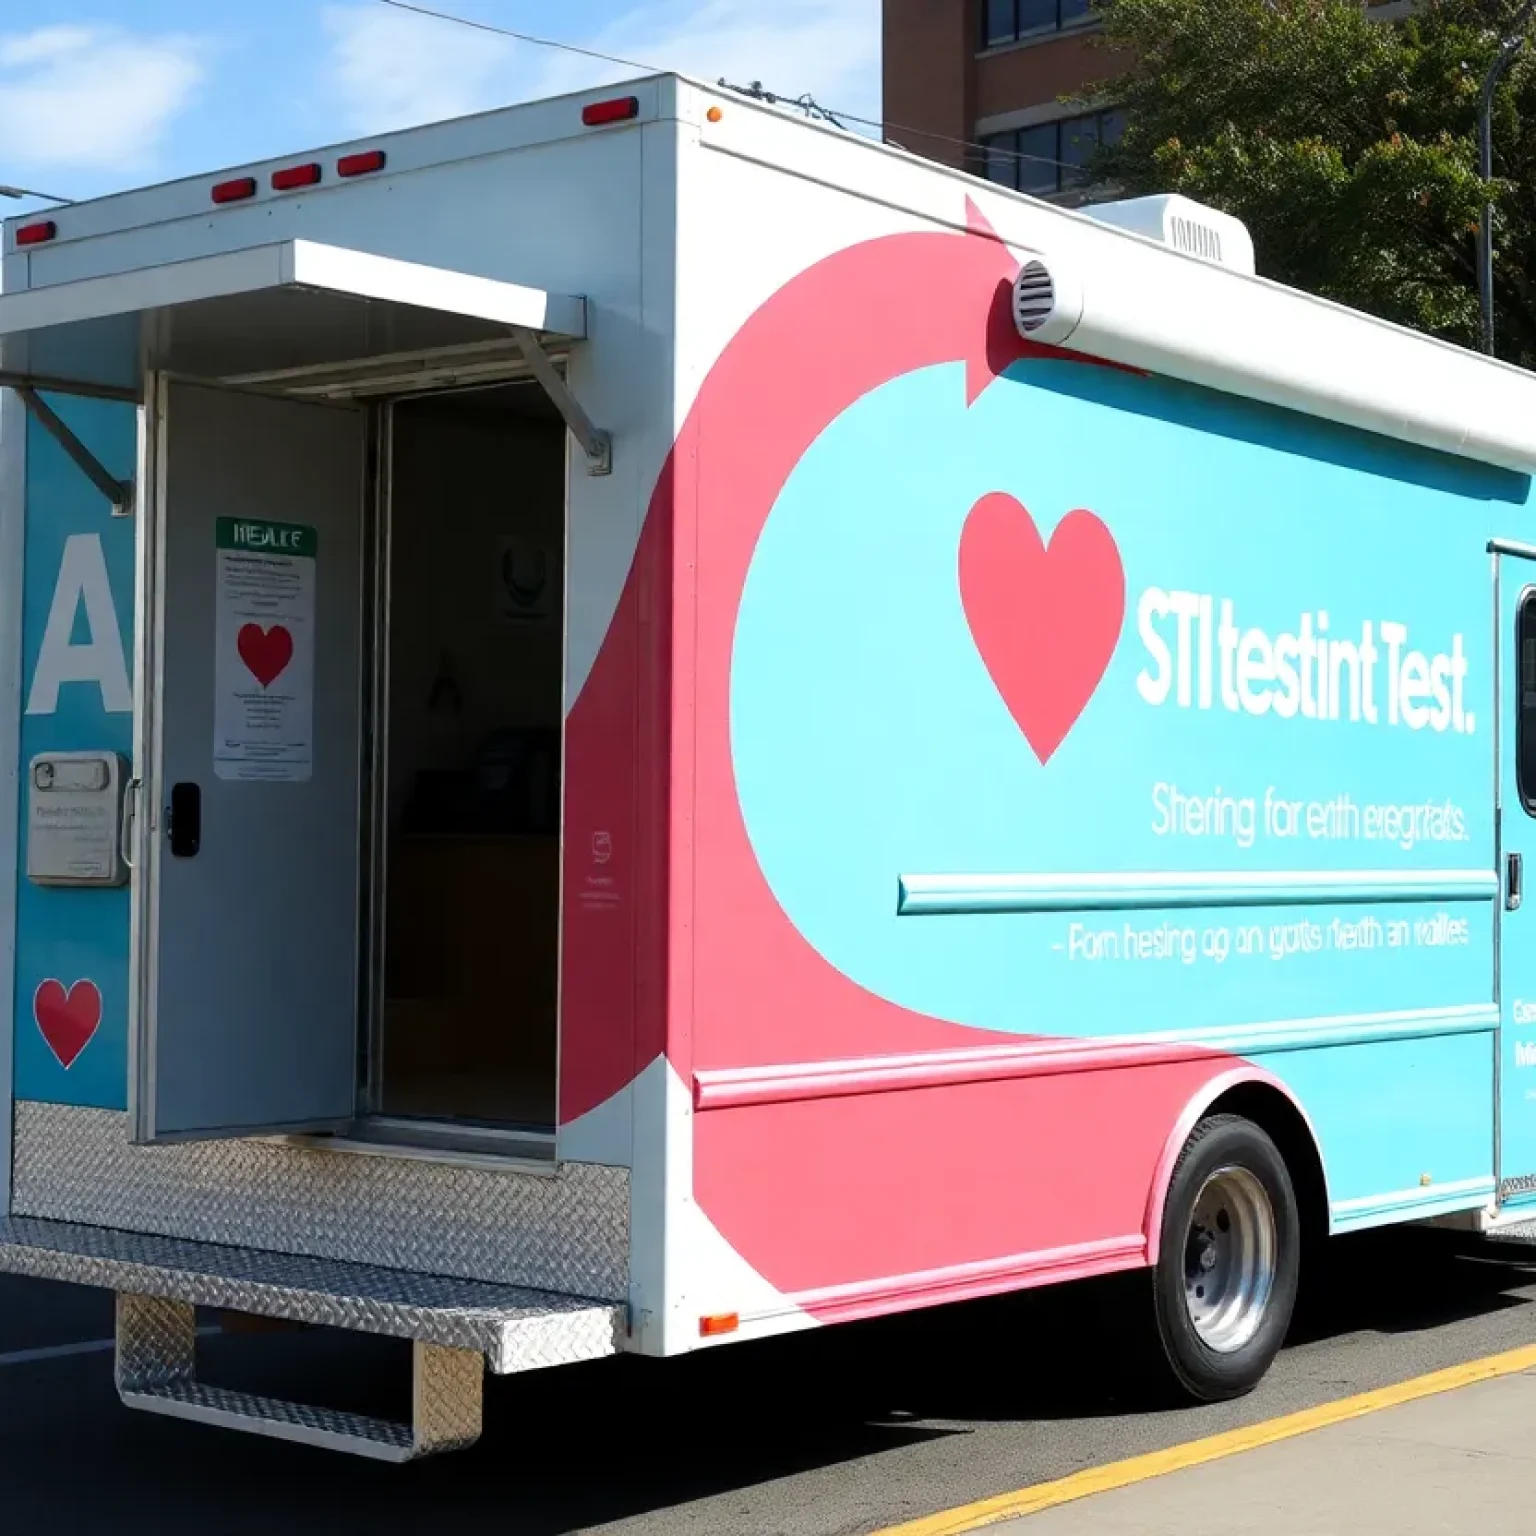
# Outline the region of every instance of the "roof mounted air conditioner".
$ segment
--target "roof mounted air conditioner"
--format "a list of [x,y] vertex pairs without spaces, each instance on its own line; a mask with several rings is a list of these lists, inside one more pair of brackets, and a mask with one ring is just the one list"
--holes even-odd
[[1176,194],[1141,197],[1086,206],[1079,211],[1087,217],[1153,239],[1179,252],[1252,275],[1256,271],[1251,234],[1239,219]]

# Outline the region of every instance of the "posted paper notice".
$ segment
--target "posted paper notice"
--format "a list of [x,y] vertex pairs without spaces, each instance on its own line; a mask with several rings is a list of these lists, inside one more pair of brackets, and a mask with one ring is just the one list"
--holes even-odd
[[312,527],[247,519],[219,518],[216,530],[217,573],[214,739],[214,772],[223,779],[306,781],[313,768],[315,610],[317,535]]

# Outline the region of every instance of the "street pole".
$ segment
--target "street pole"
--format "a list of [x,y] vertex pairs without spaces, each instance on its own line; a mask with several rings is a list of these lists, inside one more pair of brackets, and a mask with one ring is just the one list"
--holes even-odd
[[1514,20],[1484,78],[1481,91],[1479,121],[1479,168],[1484,187],[1484,202],[1480,224],[1478,255],[1479,294],[1482,320],[1483,350],[1490,356],[1494,354],[1495,328],[1493,273],[1492,128],[1493,103],[1499,81],[1526,41],[1525,29],[1536,6],[1536,0],[1526,0]]
[[54,196],[32,189],[0,183],[0,197],[17,200],[32,199],[68,206],[73,200]]

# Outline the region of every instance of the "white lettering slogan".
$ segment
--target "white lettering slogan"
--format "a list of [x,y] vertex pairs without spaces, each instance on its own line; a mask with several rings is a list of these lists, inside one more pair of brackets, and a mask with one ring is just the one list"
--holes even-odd
[[1142,592],[1137,611],[1138,632],[1149,659],[1137,678],[1137,688],[1145,702],[1158,707],[1172,700],[1179,707],[1360,723],[1472,734],[1476,718],[1463,707],[1468,666],[1461,634],[1452,635],[1449,651],[1429,652],[1411,647],[1408,626],[1399,622],[1366,620],[1348,637],[1331,633],[1327,611],[1301,613],[1295,632],[1270,633],[1259,627],[1240,627],[1233,600],[1194,592],[1151,587]]

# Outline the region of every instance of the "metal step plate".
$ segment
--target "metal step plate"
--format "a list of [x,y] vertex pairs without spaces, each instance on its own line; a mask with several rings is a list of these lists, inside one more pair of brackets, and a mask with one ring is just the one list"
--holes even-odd
[[484,1357],[479,1351],[448,1348],[415,1340],[412,1344],[411,1420],[403,1423],[212,1386],[198,1379],[196,1309],[190,1302],[122,1293],[117,1298],[115,1377],[122,1402],[130,1408],[395,1463],[466,1448],[478,1441],[482,1427]]
[[1522,1244],[1536,1244],[1536,1218],[1489,1229],[1484,1235],[1488,1241]]
[[626,1307],[558,1293],[17,1216],[0,1222],[0,1271],[95,1286],[115,1291],[412,1340],[449,1349],[482,1352],[492,1373],[503,1374],[598,1358],[618,1352],[627,1330]]

